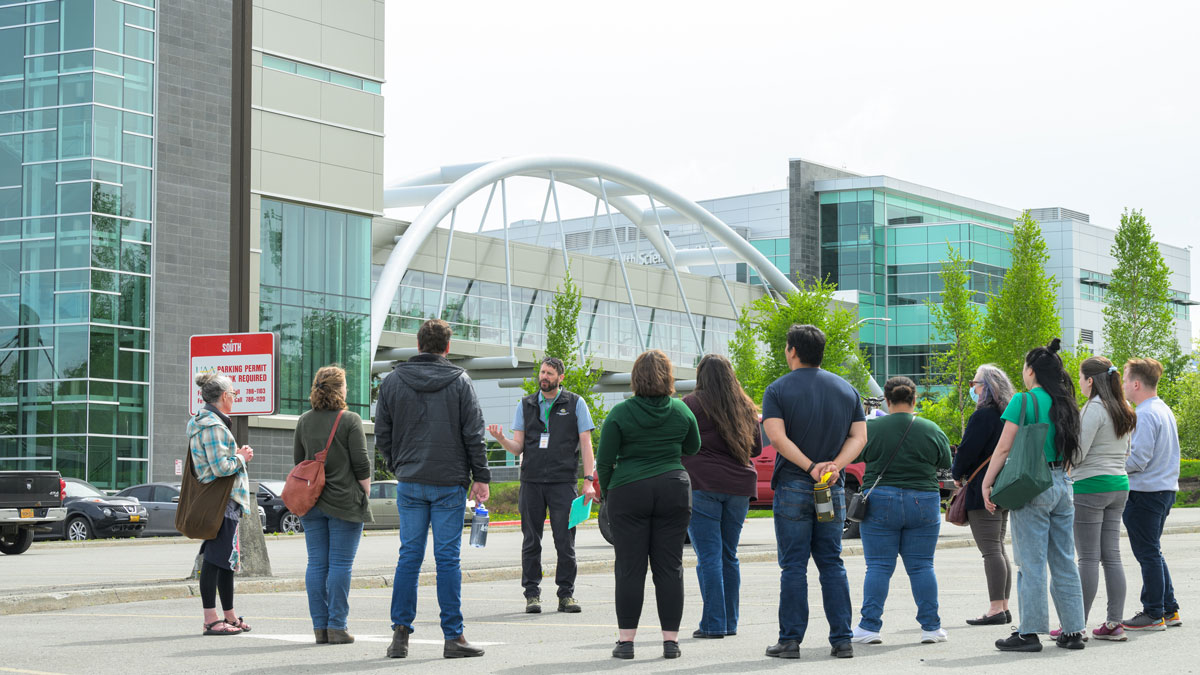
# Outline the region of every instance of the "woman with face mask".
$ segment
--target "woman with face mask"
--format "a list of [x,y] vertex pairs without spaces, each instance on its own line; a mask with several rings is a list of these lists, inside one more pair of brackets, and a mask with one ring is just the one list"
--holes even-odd
[[968,625],[1001,625],[1012,621],[1008,604],[1012,582],[1012,569],[1004,543],[1006,534],[1008,511],[1000,509],[993,513],[986,510],[981,491],[983,478],[1004,426],[1001,415],[1013,396],[1014,388],[1004,372],[994,365],[986,364],[979,367],[970,383],[970,396],[977,406],[968,421],[951,470],[957,486],[964,487],[968,522],[975,542],[983,558],[990,605],[981,617],[966,620]]

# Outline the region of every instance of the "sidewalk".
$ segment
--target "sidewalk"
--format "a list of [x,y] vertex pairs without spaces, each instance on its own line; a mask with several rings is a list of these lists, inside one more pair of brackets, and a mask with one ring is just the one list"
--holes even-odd
[[[94,605],[197,596],[196,582],[186,580],[199,542],[176,538],[161,540],[103,540],[83,543],[37,542],[25,554],[0,559],[0,615],[55,610]],[[482,549],[470,548],[465,529],[461,560],[464,582],[520,579],[521,532],[515,527],[497,527],[489,533],[488,546]],[[267,542],[274,578],[239,578],[239,593],[301,591],[307,558],[303,536],[268,537]],[[391,586],[398,547],[396,531],[368,532],[360,544],[353,572],[354,588],[382,588]],[[581,526],[577,534],[576,551],[580,575],[611,570],[613,552],[592,521]],[[775,562],[777,552],[772,519],[748,519],[738,548],[743,562]],[[1167,527],[1167,533],[1200,532],[1200,509],[1178,509],[1172,512]],[[939,548],[973,547],[968,528],[943,523]],[[543,544],[543,569],[552,586],[554,554],[548,527]],[[432,546],[427,546],[420,584],[434,583]],[[861,556],[859,540],[845,540],[844,555]],[[685,547],[685,566],[695,566],[695,558],[690,547]]]

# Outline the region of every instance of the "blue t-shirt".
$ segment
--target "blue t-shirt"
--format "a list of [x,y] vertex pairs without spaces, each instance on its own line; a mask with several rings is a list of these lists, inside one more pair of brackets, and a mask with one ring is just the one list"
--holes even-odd
[[[857,391],[847,382],[837,375],[818,368],[799,368],[781,377],[767,387],[763,399],[763,419],[778,418],[784,421],[787,436],[812,462],[833,461],[840,452],[854,422],[865,421],[865,416]],[[781,482],[800,480],[814,482],[805,469],[777,454],[772,480],[773,489]]]
[[[577,433],[582,434],[595,428],[586,403],[582,397],[578,397],[575,412],[577,420]],[[518,400],[512,426],[512,431],[524,431],[524,422],[523,403]],[[544,419],[550,407],[557,398],[551,399],[546,399],[544,393],[539,391],[538,400],[540,413]]]

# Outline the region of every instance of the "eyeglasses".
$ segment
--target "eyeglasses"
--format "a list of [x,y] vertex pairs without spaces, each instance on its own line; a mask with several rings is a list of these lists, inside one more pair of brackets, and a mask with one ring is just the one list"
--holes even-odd
[[980,382],[973,380],[971,380],[968,384],[968,385],[973,387],[974,386],[977,384],[981,384]]

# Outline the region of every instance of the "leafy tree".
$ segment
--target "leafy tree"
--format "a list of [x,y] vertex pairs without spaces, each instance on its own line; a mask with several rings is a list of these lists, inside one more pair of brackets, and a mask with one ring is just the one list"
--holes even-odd
[[858,345],[858,319],[856,314],[834,303],[833,294],[837,286],[823,281],[808,282],[801,280],[797,291],[790,293],[780,302],[764,295],[743,308],[734,337],[729,343],[729,354],[739,381],[754,401],[760,404],[766,386],[790,371],[784,353],[789,328],[795,324],[813,324],[826,334],[826,345],[822,368],[841,376],[860,391],[866,390],[869,377],[867,356]]
[[1104,336],[1106,353],[1114,363],[1121,364],[1135,356],[1150,356],[1163,360],[1171,355],[1171,344],[1176,342],[1174,335],[1174,322],[1169,285],[1170,272],[1152,235],[1151,228],[1140,210],[1126,210],[1122,216],[1111,251],[1116,263],[1108,289],[1104,311]]
[[[1159,384],[1159,395],[1172,410],[1176,417],[1182,457],[1186,459],[1200,459],[1200,374],[1197,370],[1197,366],[1200,362],[1200,340],[1193,345],[1195,350],[1189,354],[1179,354],[1168,362],[1164,360],[1164,375]],[[1182,352],[1176,344],[1176,352]],[[1173,377],[1167,377],[1173,371]]]
[[[565,375],[562,385],[565,389],[582,397],[587,405],[596,428],[593,434],[593,446],[598,447],[601,426],[607,413],[602,394],[592,391],[604,372],[594,366],[591,356],[583,354],[583,345],[578,334],[578,321],[582,306],[582,295],[568,268],[565,272],[564,279],[550,303],[545,321],[546,335],[546,349],[543,356],[556,357],[564,361]],[[538,391],[538,373],[540,360],[532,378],[524,380],[523,389],[527,395]]]
[[951,386],[946,401],[957,420],[958,436],[965,430],[966,419],[974,407],[969,395],[970,381],[978,365],[977,352],[978,329],[982,322],[980,307],[973,300],[973,294],[969,286],[972,260],[964,259],[959,249],[949,244],[947,258],[942,261],[939,275],[943,286],[941,301],[936,304],[927,301],[931,319],[932,342],[947,344],[946,348],[932,355],[930,366],[931,380]]
[[[1083,362],[1094,355],[1090,348],[1081,344],[1076,346],[1075,351],[1061,351],[1060,356],[1064,364],[1064,368],[1068,375],[1077,381],[1079,376],[1080,367]],[[1081,408],[1087,399],[1077,385],[1076,392],[1077,403]]]
[[1057,299],[1060,283],[1054,276],[1046,274],[1045,265],[1049,257],[1048,248],[1037,223],[1026,211],[1014,225],[1011,267],[1004,278],[1000,291],[989,299],[984,322],[981,349],[981,362],[995,363],[1006,372],[1015,385],[1020,386],[1024,355],[1034,347],[1047,344],[1052,338],[1061,336],[1061,321],[1057,309]]
[[963,421],[973,409],[973,403],[968,399],[966,409],[959,408],[956,404],[953,396],[944,394],[939,396],[935,395],[931,392],[926,392],[919,398],[917,411],[920,416],[937,424],[946,435],[952,445],[956,445],[961,442],[964,426]]

